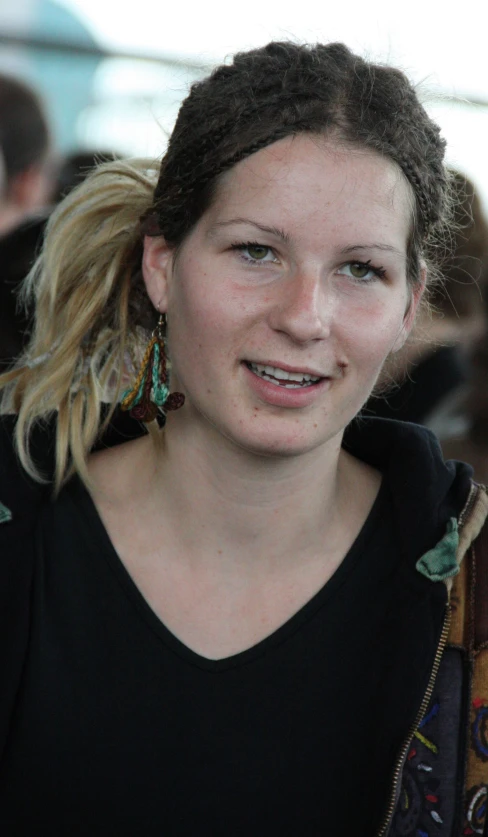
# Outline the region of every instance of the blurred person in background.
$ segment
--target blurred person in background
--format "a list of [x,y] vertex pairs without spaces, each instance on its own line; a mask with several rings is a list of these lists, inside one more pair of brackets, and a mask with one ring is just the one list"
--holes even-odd
[[52,163],[52,142],[50,129],[43,105],[37,94],[23,82],[6,75],[0,75],[0,156],[2,163],[2,175],[0,179],[0,366],[10,363],[22,349],[27,338],[29,317],[18,305],[17,292],[20,283],[33,264],[37,246],[41,239],[54,186],[54,173]]
[[0,194],[2,194],[5,186],[6,178],[5,167],[4,160],[2,152],[0,147]]
[[0,368],[10,366],[25,345],[29,337],[32,317],[30,311],[20,302],[19,293],[22,282],[33,265],[42,241],[48,215],[40,215],[25,221],[0,240]]
[[51,163],[51,135],[44,108],[37,94],[24,83],[10,76],[0,75],[0,147],[3,160],[4,173],[0,198],[0,235],[4,236],[20,224],[28,217],[45,208],[50,202],[54,184]]
[[118,155],[113,152],[105,150],[80,150],[71,153],[62,160],[58,169],[55,188],[53,196],[53,202],[57,203],[67,195],[87,177],[94,168],[102,163],[120,159]]
[[441,440],[443,452],[446,459],[454,459],[466,461],[473,467],[475,480],[488,485],[488,296],[484,299],[487,325],[482,338],[477,342],[473,353],[469,383],[459,402],[457,413],[458,418],[457,429]]
[[[95,166],[102,162],[115,159],[116,155],[107,151],[78,151],[66,156],[55,168],[49,161],[49,133],[38,100],[27,90],[32,108],[31,121],[34,128],[36,124],[44,126],[37,139],[38,163],[29,171],[24,172],[27,182],[33,177],[34,188],[29,201],[25,202],[24,209],[30,211],[24,219],[0,239],[0,368],[9,366],[25,345],[30,334],[31,314],[18,299],[18,292],[23,281],[32,267],[41,247],[46,224],[52,208],[85,178]],[[31,159],[34,155],[34,143],[32,143]],[[23,126],[19,119],[18,130]],[[11,123],[10,132],[14,131]],[[37,123],[33,115],[38,117]],[[43,162],[47,154],[47,162]]]
[[464,174],[453,172],[454,219],[452,241],[448,258],[442,266],[442,281],[433,284],[429,294],[430,309],[427,305],[419,314],[413,330],[403,349],[387,363],[377,392],[370,399],[365,410],[366,414],[424,424],[442,439],[458,434],[464,430],[464,419],[459,407],[463,402],[470,373],[470,361],[473,346],[485,329],[483,299],[488,283],[488,226],[475,185]]

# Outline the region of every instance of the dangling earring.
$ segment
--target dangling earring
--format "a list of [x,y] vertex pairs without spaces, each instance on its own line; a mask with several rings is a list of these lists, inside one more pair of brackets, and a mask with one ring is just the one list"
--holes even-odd
[[145,352],[139,372],[132,388],[128,389],[123,393],[121,401],[121,410],[129,412],[134,419],[145,422],[152,422],[157,416],[160,409],[164,412],[178,409],[183,406],[185,399],[185,394],[178,392],[169,393],[169,375],[167,369],[164,334],[166,327],[166,318],[165,314],[160,314],[159,319]]

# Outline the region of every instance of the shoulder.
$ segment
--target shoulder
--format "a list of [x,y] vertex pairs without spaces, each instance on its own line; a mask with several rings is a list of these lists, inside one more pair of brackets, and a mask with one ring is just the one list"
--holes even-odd
[[[25,473],[17,456],[14,440],[16,416],[0,416],[0,647],[0,668],[3,684],[0,696],[0,756],[8,734],[10,720],[14,707],[28,645],[30,626],[30,604],[35,572],[35,528],[40,508],[50,495],[50,485],[37,483]],[[49,471],[51,457],[50,449],[54,442],[53,432],[46,427],[42,432],[35,434],[35,451]]]
[[[0,609],[5,619],[13,617],[12,608],[20,608],[25,615],[35,560],[35,537],[36,525],[42,508],[49,501],[51,494],[51,485],[47,483],[42,484],[35,481],[25,472],[17,456],[14,442],[15,416],[0,416]],[[44,455],[47,457],[49,438],[46,438]],[[37,442],[41,445],[39,453],[44,448],[41,439],[37,434]]]
[[460,647],[473,648],[476,644],[476,638],[482,646],[488,639],[488,615],[485,605],[488,580],[488,496],[484,487],[473,483],[468,498],[459,518],[459,541],[457,551],[457,561],[459,571],[452,581],[450,595],[452,610],[452,617],[449,638],[450,644]]
[[[54,415],[35,424],[32,429],[29,439],[29,450],[38,469],[43,478],[43,482],[36,481],[25,471],[18,456],[15,443],[16,414],[0,415],[0,503],[10,511],[14,519],[32,517],[40,505],[52,497],[56,458],[56,419]],[[106,471],[116,479],[123,466],[124,458],[123,452],[126,448],[130,449],[132,440],[144,433],[139,422],[129,421],[118,413],[113,418],[107,430],[97,444],[100,457],[111,463]],[[116,446],[117,452],[113,450]]]
[[154,468],[154,442],[148,434],[139,438],[127,441],[112,447],[108,447],[92,452],[88,459],[88,472],[92,497],[98,504],[108,499],[111,504],[123,506],[128,499],[132,502],[134,494],[134,486],[137,485],[139,494],[144,488],[144,474],[150,481],[150,476]]
[[488,563],[488,552],[484,549],[488,534],[488,495],[486,487],[473,482],[467,500],[459,518],[460,526],[460,534],[458,550],[458,558],[459,562],[463,559],[469,548],[475,545],[483,547],[482,560]]
[[473,468],[475,479],[480,482],[488,483],[488,449],[476,444],[466,436],[461,438],[450,438],[441,442],[443,453],[446,459],[468,462]]
[[45,475],[46,481],[42,483],[35,481],[24,469],[17,455],[15,444],[15,434],[16,416],[3,414],[0,418],[0,502],[3,508],[9,511],[9,519],[16,520],[31,515],[35,510],[50,494],[54,469],[55,427],[48,424],[39,427],[34,430],[31,441],[31,447],[34,459],[39,466],[41,472]]

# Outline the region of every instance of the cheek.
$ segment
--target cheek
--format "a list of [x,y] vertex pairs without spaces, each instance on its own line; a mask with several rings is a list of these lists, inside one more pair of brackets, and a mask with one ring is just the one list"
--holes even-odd
[[402,330],[404,323],[404,314],[406,306],[402,300],[401,304],[395,306],[393,310],[383,304],[373,302],[363,306],[355,306],[354,311],[349,311],[346,321],[346,326],[343,333],[348,345],[349,352],[356,358],[358,364],[365,366],[369,364],[381,365],[391,352]]
[[190,371],[200,369],[200,375],[205,365],[216,367],[229,357],[239,334],[240,310],[239,306],[230,304],[214,288],[206,286],[203,283],[196,288],[180,291],[174,301],[173,313],[170,321],[172,325],[172,335],[170,334],[170,347],[176,372],[178,369],[186,377]]
[[180,287],[175,304],[180,320],[186,329],[196,329],[201,333],[208,333],[209,338],[213,335],[214,339],[235,336],[238,340],[238,335],[258,317],[263,308],[263,300],[255,292],[251,294],[245,289],[236,288],[226,277],[199,273],[198,279],[189,281]]

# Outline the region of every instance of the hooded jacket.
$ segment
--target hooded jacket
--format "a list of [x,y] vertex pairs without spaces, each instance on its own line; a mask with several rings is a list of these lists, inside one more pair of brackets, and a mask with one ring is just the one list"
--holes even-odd
[[392,777],[391,798],[379,836],[452,837],[487,833],[488,770],[488,604],[486,597],[488,578],[488,528],[486,524],[488,498],[484,488],[473,484],[464,507],[457,519],[453,519],[444,538],[418,561],[417,569],[435,582],[445,583],[447,594],[445,617],[434,658],[428,685],[414,724],[405,740]]
[[[382,472],[390,482],[394,504],[394,523],[410,563],[415,560],[415,571],[424,579],[427,599],[432,588],[432,608],[443,608],[440,618],[431,622],[436,627],[424,637],[430,661],[428,676],[419,672],[424,697],[411,716],[416,719],[406,735],[392,771],[389,793],[378,837],[449,837],[484,833],[488,795],[488,603],[485,609],[483,592],[488,575],[487,495],[483,489],[472,484],[470,468],[460,463],[444,463],[436,439],[425,429],[393,421],[359,419],[348,428],[343,442],[346,449]],[[0,695],[0,765],[23,676],[30,640],[30,611],[35,572],[34,530],[39,512],[50,497],[51,485],[34,483],[19,466],[12,444],[14,418],[4,416],[0,422],[0,667],[3,685]],[[52,474],[54,458],[53,433],[47,428],[38,428],[32,440],[34,456],[47,476]],[[139,425],[124,432],[124,438],[140,435]],[[109,444],[119,441],[112,435]]]

